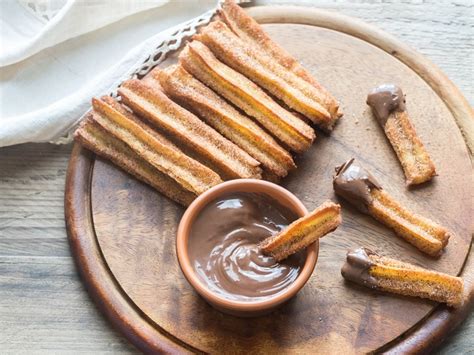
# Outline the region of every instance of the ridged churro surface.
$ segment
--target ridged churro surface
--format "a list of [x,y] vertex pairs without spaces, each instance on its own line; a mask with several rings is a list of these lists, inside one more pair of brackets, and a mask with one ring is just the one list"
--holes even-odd
[[338,227],[342,221],[340,213],[340,206],[330,201],[326,201],[312,212],[300,218],[292,223],[280,233],[274,236],[268,238],[262,241],[259,247],[264,254],[270,255],[278,261],[282,260],[294,253],[305,248]]
[[250,119],[239,112],[218,95],[187,72],[180,64],[162,70],[156,69],[150,74],[154,79],[159,81],[166,94],[196,114],[224,136],[233,142],[262,164],[262,166],[280,177],[286,176],[288,170],[296,167],[290,154],[279,145],[273,138]]
[[255,46],[257,50],[261,50],[275,60],[281,65],[294,73],[301,78],[313,85],[315,89],[319,91],[323,99],[324,105],[331,115],[331,117],[335,120],[343,115],[338,102],[299,62],[283,48],[271,39],[259,24],[251,17],[247,15],[245,11],[232,0],[225,0],[219,12],[220,17],[235,34],[245,41]]
[[423,183],[430,180],[436,173],[435,166],[414,128],[406,111],[400,112],[392,112],[384,126],[384,131],[392,146],[401,164],[405,174],[408,185],[414,185]]
[[133,116],[123,114],[107,101],[111,99],[104,98],[102,99],[93,99],[93,108],[91,120],[117,139],[121,140],[137,154],[149,163],[165,174],[169,176],[177,182],[187,190],[197,194],[199,194],[222,181],[216,173],[200,163],[186,155],[164,137]]
[[373,201],[369,206],[369,214],[382,223],[393,229],[396,234],[402,237],[420,250],[430,255],[435,256],[439,255],[448,243],[451,234],[448,230],[429,219],[413,213],[403,206],[385,191],[377,189],[372,189],[371,194]]
[[293,151],[301,153],[309,149],[315,137],[314,131],[311,127],[277,103],[259,87],[247,78],[218,60],[206,46],[200,42],[195,41],[188,44],[179,56],[180,62],[187,71],[253,118],[284,144]]
[[218,58],[234,69],[240,72],[282,101],[292,109],[302,114],[315,123],[326,129],[331,130],[335,122],[325,107],[325,100],[315,87],[281,65],[270,57],[259,51],[239,38],[221,21],[215,21],[204,28],[196,38],[208,46]]
[[123,83],[118,92],[127,106],[131,107],[136,113],[145,118],[152,124],[195,153],[197,158],[204,164],[211,163],[210,167],[216,167],[225,178],[261,178],[260,164],[244,151],[217,132],[194,115],[171,100],[158,88],[154,87],[150,82],[145,83],[138,80],[130,80]]
[[162,194],[184,206],[189,205],[194,199],[196,195],[186,190],[174,180],[169,177],[144,160],[124,143],[106,132],[86,117],[75,133],[75,140],[79,142],[85,147],[100,156],[112,162],[130,174],[154,188]]

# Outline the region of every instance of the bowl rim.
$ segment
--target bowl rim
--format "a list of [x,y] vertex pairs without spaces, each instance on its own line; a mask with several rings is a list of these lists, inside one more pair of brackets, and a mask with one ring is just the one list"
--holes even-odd
[[186,279],[202,297],[211,303],[222,308],[238,311],[247,312],[263,310],[274,307],[290,299],[304,286],[311,276],[317,263],[319,248],[319,241],[317,241],[306,248],[307,252],[306,260],[297,278],[284,290],[267,299],[252,301],[243,301],[231,300],[217,294],[209,289],[199,278],[190,262],[188,251],[188,244],[189,232],[193,222],[203,208],[210,202],[223,194],[231,192],[259,192],[266,193],[272,197],[279,196],[278,200],[284,200],[289,203],[289,207],[301,217],[308,213],[308,212],[301,200],[288,190],[276,184],[266,181],[254,179],[238,179],[229,181],[216,185],[199,196],[191,203],[181,218],[178,228],[176,240],[176,253],[180,267]]

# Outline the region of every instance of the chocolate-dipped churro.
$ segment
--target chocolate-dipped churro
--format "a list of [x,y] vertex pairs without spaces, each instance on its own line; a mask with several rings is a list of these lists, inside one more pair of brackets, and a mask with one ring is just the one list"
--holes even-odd
[[366,170],[358,166],[353,164],[353,158],[347,162],[336,169],[336,175],[334,176],[333,185],[336,193],[347,200],[354,205],[361,211],[370,215],[387,226],[393,229],[396,234],[400,236],[420,250],[430,255],[435,256],[439,255],[447,244],[451,233],[448,230],[427,218],[422,217],[409,211],[408,209],[404,207],[385,191],[376,179]]
[[341,274],[345,279],[369,288],[409,296],[425,298],[457,307],[463,304],[463,281],[461,278],[429,270],[407,263],[397,260],[381,256],[371,250],[364,248],[359,248],[347,252],[347,259],[341,270]]
[[367,103],[372,109],[374,115],[382,127],[394,150],[401,164],[405,174],[408,185],[420,184],[429,180],[436,175],[435,167],[423,144],[418,136],[406,110],[404,94],[400,88],[392,84],[385,84],[374,89],[367,97]]

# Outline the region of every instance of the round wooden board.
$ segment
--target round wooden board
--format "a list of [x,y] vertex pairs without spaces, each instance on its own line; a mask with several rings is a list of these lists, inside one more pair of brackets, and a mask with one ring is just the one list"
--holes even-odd
[[[219,313],[204,302],[186,281],[179,268],[175,253],[175,234],[183,209],[125,173],[76,145],[69,165],[66,193],[66,221],[72,249],[79,269],[92,296],[110,319],[139,348],[147,352],[163,351],[244,352],[355,353],[383,350],[396,352],[426,350],[438,344],[471,310],[474,290],[474,262],[468,257],[472,240],[474,174],[468,148],[473,144],[473,115],[470,107],[458,90],[434,65],[388,35],[353,19],[319,10],[289,7],[250,8],[250,13],[262,23],[272,38],[297,57],[343,104],[345,115],[330,136],[319,134],[314,146],[297,161],[298,167],[282,184],[296,194],[310,210],[326,199],[338,200],[333,194],[331,178],[335,166],[353,157],[373,172],[387,190],[405,205],[451,229],[455,235],[440,259],[426,257],[383,226],[343,202],[343,224],[333,233],[321,241],[319,260],[311,280],[291,302],[273,314],[255,319],[240,319]],[[453,310],[429,301],[378,293],[344,282],[340,274],[346,251],[354,246],[366,246],[390,256],[454,275],[461,274],[466,282],[466,301],[463,309]],[[365,104],[366,93],[373,87],[384,82],[395,82],[405,90],[410,115],[436,165],[439,174],[432,183],[413,189],[406,189],[402,171],[390,145]]]

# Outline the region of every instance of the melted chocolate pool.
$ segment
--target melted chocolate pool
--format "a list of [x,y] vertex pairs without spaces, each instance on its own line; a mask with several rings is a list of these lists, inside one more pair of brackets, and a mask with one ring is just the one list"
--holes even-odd
[[277,263],[272,257],[261,254],[257,246],[260,241],[279,232],[299,217],[295,214],[272,198],[264,194],[248,193],[230,193],[219,198],[208,204],[196,218],[191,228],[188,244],[188,250],[191,262],[200,280],[212,291],[227,299],[239,301],[259,301],[270,298],[282,291],[296,280],[304,264],[306,256],[304,252],[294,254],[282,262]]

